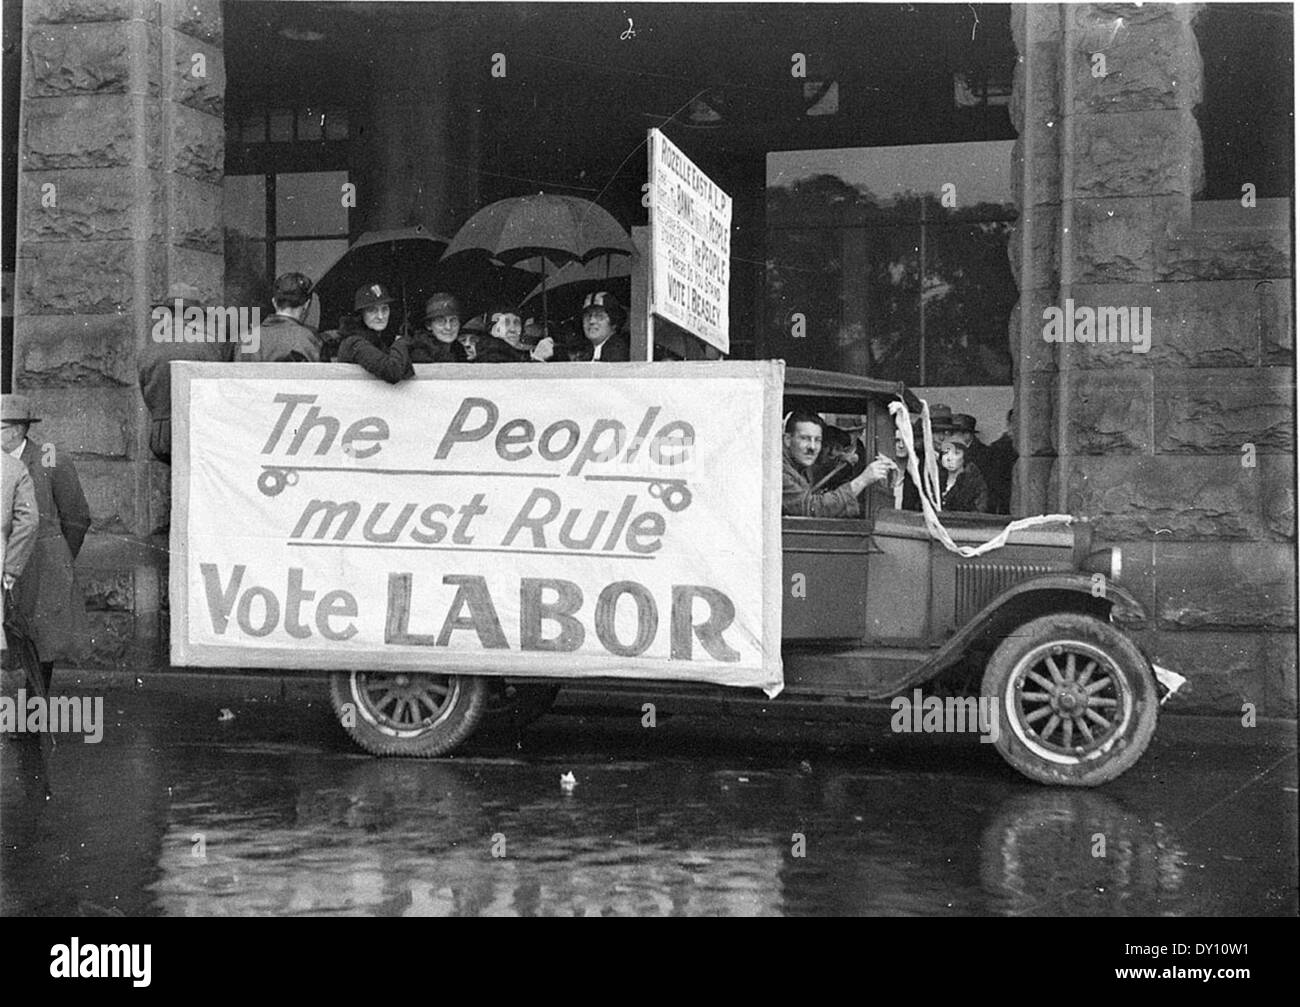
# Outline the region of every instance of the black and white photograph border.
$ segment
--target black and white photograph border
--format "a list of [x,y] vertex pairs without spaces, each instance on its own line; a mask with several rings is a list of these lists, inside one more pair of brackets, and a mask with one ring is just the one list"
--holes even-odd
[[[1249,981],[1252,961],[1231,919],[1300,915],[1297,809],[1297,500],[1295,286],[1295,13],[1290,3],[522,3],[276,0],[3,0],[3,675],[0,679],[0,914],[11,917],[410,916],[1029,916],[1107,918],[1121,939],[1096,949],[1098,976]],[[49,976],[148,978],[150,958],[113,956],[70,932],[50,950]],[[1115,925],[1138,917],[1219,918],[1218,945],[1196,932]]]

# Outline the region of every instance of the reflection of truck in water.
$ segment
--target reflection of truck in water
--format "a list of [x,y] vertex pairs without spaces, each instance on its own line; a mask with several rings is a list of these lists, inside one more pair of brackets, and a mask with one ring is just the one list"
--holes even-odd
[[[1003,548],[967,558],[937,542],[920,514],[887,508],[868,491],[862,518],[782,518],[783,591],[798,577],[798,600],[783,596],[782,630],[785,695],[848,703],[900,695],[940,678],[948,689],[965,683],[990,702],[999,724],[993,743],[1013,767],[1038,782],[1090,786],[1112,780],[1138,761],[1154,733],[1160,697],[1153,666],[1124,630],[1146,619],[1139,602],[1122,586],[1119,549],[1094,547],[1086,519],[1014,532]],[[511,718],[518,726],[544,714],[558,692],[562,655],[537,654],[541,678],[476,676],[472,667],[422,671],[362,669],[332,673],[331,694],[341,723],[357,743],[375,754],[433,756],[452,751],[487,720]],[[901,385],[846,375],[788,369],[783,406],[861,418],[868,458],[894,439],[887,404],[907,394]],[[957,546],[976,546],[993,538],[1008,522],[1006,517],[942,512],[942,521]],[[689,603],[676,598],[659,602],[688,643],[693,633]],[[636,682],[636,697],[653,698],[657,682]],[[610,691],[629,690],[626,680],[607,680]]]

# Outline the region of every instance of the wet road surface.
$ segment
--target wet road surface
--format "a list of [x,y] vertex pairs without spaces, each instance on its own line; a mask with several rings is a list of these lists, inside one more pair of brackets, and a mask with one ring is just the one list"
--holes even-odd
[[1143,761],[1121,779],[1098,790],[1047,789],[1022,778],[975,736],[891,735],[887,709],[844,715],[774,704],[743,714],[660,702],[656,727],[642,727],[640,700],[597,709],[581,694],[565,693],[557,710],[515,738],[476,739],[454,757],[430,761],[377,759],[357,751],[334,721],[323,681],[290,688],[217,685],[78,685],[68,672],[55,691],[104,696],[105,730],[98,745],[63,736],[45,759],[30,737],[0,735],[0,912],[7,915],[804,915],[808,914],[1190,916],[1295,915],[1297,911],[1296,759],[1294,725],[1264,723],[1243,741],[1236,721],[1165,717]]

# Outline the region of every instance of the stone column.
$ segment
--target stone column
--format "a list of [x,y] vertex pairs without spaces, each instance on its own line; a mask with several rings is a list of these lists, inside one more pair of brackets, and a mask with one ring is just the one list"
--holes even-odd
[[365,117],[353,143],[352,163],[357,175],[357,206],[362,232],[423,224],[429,232],[450,237],[459,221],[451,204],[459,164],[465,153],[452,133],[452,95],[455,73],[445,32],[422,33],[411,44],[393,48],[376,77]]
[[94,523],[78,566],[88,584],[97,661],[105,664],[151,660],[160,638],[159,608],[166,568],[165,540],[147,540],[166,526],[167,469],[153,461],[147,449],[148,419],[136,382],[136,356],[150,332],[150,307],[177,278],[192,282],[215,304],[223,287],[221,184],[224,158],[222,22],[220,0],[26,0],[20,124],[18,238],[15,314],[15,389],[32,395],[47,418],[38,432],[73,453],[90,503]]
[[[1022,239],[1015,248],[1023,309],[1013,324],[1020,430],[1030,458],[1021,464],[1021,511],[1056,510],[1092,517],[1099,539],[1123,546],[1124,585],[1138,595],[1152,619],[1138,636],[1152,658],[1191,676],[1181,706],[1237,713],[1250,701],[1261,715],[1295,716],[1294,369],[1289,200],[1202,202],[1202,136],[1193,111],[1201,99],[1202,69],[1194,24],[1200,5],[1091,4],[1015,10],[1013,27],[1021,55],[1015,90]],[[1100,335],[1102,310],[1124,309],[1130,320],[1148,318],[1149,348],[1135,341],[1043,342],[1044,307],[1066,308],[1065,328],[1075,335],[1084,309],[1092,311],[1094,336]]]

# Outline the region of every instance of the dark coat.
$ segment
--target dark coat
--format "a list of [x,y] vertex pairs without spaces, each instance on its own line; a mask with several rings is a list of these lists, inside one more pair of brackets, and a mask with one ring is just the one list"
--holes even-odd
[[458,340],[449,344],[441,342],[427,332],[423,332],[412,338],[409,353],[412,364],[431,363],[460,363],[468,361],[464,346]]
[[987,485],[977,465],[968,461],[959,475],[954,479],[946,469],[941,470],[942,504],[945,511],[990,513],[989,498]]
[[35,548],[15,587],[16,603],[31,627],[41,662],[60,660],[77,661],[83,657],[88,644],[84,594],[73,567],[91,521],[88,505],[70,453],[58,445],[42,441],[30,433],[19,459],[26,465],[35,491],[40,520]]
[[340,327],[342,338],[339,343],[337,361],[347,363],[356,363],[370,373],[393,385],[414,375],[410,354],[411,340],[403,338],[394,338],[390,341],[387,332],[373,332],[352,316],[345,316]]
[[236,361],[281,362],[286,361],[319,362],[322,339],[316,331],[285,315],[275,314],[264,320],[258,327],[259,337],[258,351],[251,353],[238,352],[235,357]]
[[156,342],[151,338],[139,352],[138,378],[142,395],[151,416],[150,450],[161,462],[170,463],[171,449],[171,386],[170,363],[174,360],[188,360],[204,362],[229,362],[238,344],[233,342]]
[[983,458],[979,462],[989,488],[990,504],[993,513],[1010,514],[1011,485],[1014,469],[1018,456],[1010,436],[1004,435],[985,449]]
[[[625,331],[612,335],[603,345],[600,362],[626,362],[631,360],[630,339],[630,334]],[[585,342],[583,346],[577,348],[571,355],[571,359],[575,361],[593,361],[594,355],[594,348],[590,342]]]
[[532,358],[528,350],[518,349],[504,340],[489,335],[480,338],[477,345],[477,354],[475,362],[490,363],[519,363],[530,362]]

